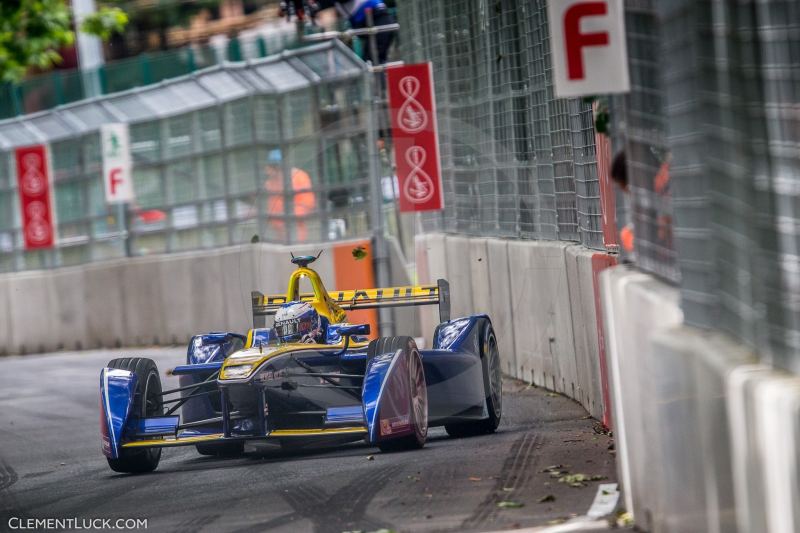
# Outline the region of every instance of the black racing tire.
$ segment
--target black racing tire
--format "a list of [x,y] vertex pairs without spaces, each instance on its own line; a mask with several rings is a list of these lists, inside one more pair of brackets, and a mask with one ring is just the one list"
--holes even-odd
[[500,365],[499,353],[496,336],[490,321],[486,320],[482,326],[480,347],[486,406],[489,417],[483,420],[445,424],[445,430],[452,438],[468,437],[493,433],[499,425],[502,414],[502,373]]
[[207,456],[232,457],[241,456],[244,452],[244,441],[234,441],[230,442],[196,444],[196,449],[199,454]]
[[428,414],[427,391],[421,356],[413,338],[406,336],[386,337],[371,341],[367,350],[367,362],[378,355],[396,352],[401,349],[410,357],[409,372],[410,393],[412,422],[414,429],[414,433],[400,438],[379,442],[376,446],[383,452],[392,452],[417,449],[423,448],[427,439],[428,425]]
[[[134,400],[131,412],[141,417],[162,416],[163,408],[161,393],[162,389],[161,381],[155,361],[147,358],[119,358],[111,361],[107,364],[108,368],[127,370],[134,373],[137,377],[137,383],[134,395]],[[108,464],[113,471],[123,473],[147,473],[155,470],[159,464],[162,450],[158,448],[145,448],[143,449],[120,449],[120,453],[117,459],[108,458]]]

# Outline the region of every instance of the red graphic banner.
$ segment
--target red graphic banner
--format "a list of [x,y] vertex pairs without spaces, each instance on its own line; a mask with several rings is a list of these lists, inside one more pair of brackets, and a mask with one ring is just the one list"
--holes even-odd
[[47,150],[45,145],[35,145],[16,149],[15,153],[21,217],[25,248],[27,250],[34,249],[51,248],[54,244],[53,212],[51,198],[49,168],[47,156]]
[[435,100],[433,87],[431,63],[421,63],[401,66],[387,69],[387,76],[394,148],[399,187],[399,206],[401,212],[441,210],[443,207],[441,173]]

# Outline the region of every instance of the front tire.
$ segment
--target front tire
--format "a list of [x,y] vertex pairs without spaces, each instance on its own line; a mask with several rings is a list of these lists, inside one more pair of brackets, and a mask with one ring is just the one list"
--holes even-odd
[[423,448],[427,438],[428,424],[428,412],[427,391],[423,365],[419,351],[413,338],[406,336],[400,337],[388,337],[374,340],[370,342],[367,352],[367,362],[378,355],[389,353],[395,353],[399,350],[404,351],[403,355],[408,361],[408,372],[411,424],[415,431],[407,436],[381,441],[376,444],[382,452],[391,452]]
[[[161,398],[162,387],[160,378],[155,362],[147,358],[119,358],[109,362],[107,368],[126,370],[132,372],[136,375],[137,381],[131,413],[142,418],[146,417],[161,416],[163,412],[162,397]],[[161,448],[129,449],[121,448],[118,459],[107,458],[109,466],[113,471],[123,473],[144,473],[154,471],[160,462]]]
[[448,424],[444,425],[446,432],[452,437],[466,437],[494,433],[499,425],[502,414],[502,373],[500,365],[499,352],[496,336],[491,323],[487,320],[482,330],[481,347],[481,360],[484,385],[486,407],[489,417],[483,420]]

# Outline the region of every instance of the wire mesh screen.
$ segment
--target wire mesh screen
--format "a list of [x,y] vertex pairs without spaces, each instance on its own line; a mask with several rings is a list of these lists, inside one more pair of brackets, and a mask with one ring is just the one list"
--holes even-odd
[[[368,235],[369,165],[367,160],[371,101],[366,65],[337,40],[249,63],[227,64],[160,84],[113,95],[38,114],[0,122],[0,271],[55,267],[126,256],[211,248],[257,240],[281,243],[319,242]],[[57,245],[52,251],[24,251],[13,155],[15,147],[40,143],[48,144],[52,166]],[[135,201],[127,207],[106,204],[102,178],[99,126],[111,122],[129,123]]]
[[431,61],[434,68],[441,144],[445,213],[423,216],[424,229],[488,236],[578,241],[595,248],[603,249],[599,195],[596,166],[591,105],[578,99],[556,99],[553,95],[550,52],[545,0],[526,2],[511,0],[468,0],[456,3],[441,1],[410,0],[398,3],[405,61]]
[[672,204],[669,167],[671,154],[666,142],[667,124],[664,89],[662,82],[663,66],[659,52],[659,45],[665,37],[656,13],[657,0],[627,0],[626,5],[626,28],[632,92],[622,100],[623,108],[614,108],[613,113],[620,113],[624,146],[617,147],[623,149],[626,158],[631,210],[630,216],[635,230],[635,258],[638,266],[672,282],[678,282],[680,278],[673,241]]
[[[628,151],[628,169],[633,178],[632,216],[636,233],[636,254],[640,267],[680,282],[685,320],[688,324],[721,329],[757,348],[777,366],[800,372],[800,243],[798,230],[800,217],[800,81],[797,62],[800,51],[800,5],[791,1],[682,0],[673,2],[627,1],[628,43],[634,89],[612,112],[620,114],[616,124],[625,131],[617,134]],[[664,216],[670,217],[669,224],[661,224]],[[668,238],[674,233],[674,248]],[[671,233],[661,231],[673,225]]]

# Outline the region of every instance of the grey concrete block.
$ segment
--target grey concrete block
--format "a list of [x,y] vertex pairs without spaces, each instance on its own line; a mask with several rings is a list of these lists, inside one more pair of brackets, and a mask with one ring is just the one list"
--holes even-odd
[[157,282],[160,278],[160,267],[164,257],[158,256],[132,259],[121,265],[121,278],[123,290],[123,298],[121,303],[124,307],[125,325],[125,333],[122,340],[124,345],[130,346],[158,345],[168,342],[169,336],[166,327],[164,304],[164,297],[182,298],[179,294],[171,295],[162,291],[162,286]]
[[50,285],[51,302],[52,308],[50,312],[54,322],[54,335],[59,349],[76,350],[87,349],[87,323],[89,310],[86,304],[86,290],[84,270],[81,266],[54,270],[46,279]]
[[222,283],[226,319],[225,330],[242,333],[246,333],[252,326],[252,316],[251,291],[257,288],[260,280],[256,278],[256,247],[252,245],[244,245],[220,250],[221,267],[223,272]]
[[163,342],[171,344],[186,345],[192,335],[199,333],[194,322],[194,313],[192,307],[192,290],[206,290],[193,287],[190,271],[190,266],[196,259],[196,254],[175,254],[162,256],[159,271],[159,278],[153,282],[159,286],[161,293],[161,301],[164,323],[167,334]]
[[462,258],[459,262],[464,263],[469,269],[469,289],[467,292],[471,293],[471,306],[467,314],[491,314],[491,299],[490,276],[487,243],[488,239],[478,238],[473,238],[468,240],[468,250],[469,254],[467,258]]
[[578,245],[565,248],[565,257],[572,314],[576,367],[576,380],[574,392],[569,395],[578,401],[596,418],[602,419],[603,409],[599,354],[599,341],[597,329],[597,316],[595,305],[592,257],[597,253]]
[[186,301],[189,306],[188,312],[192,315],[193,328],[196,333],[218,331],[224,331],[227,325],[226,308],[223,280],[226,274],[223,270],[220,251],[210,251],[200,256],[194,256],[188,266],[188,271],[191,282],[189,297]]
[[508,243],[508,253],[512,284],[512,313],[514,317],[515,343],[522,375],[532,374],[534,383],[561,392],[567,392],[567,383],[575,383],[574,341],[564,253],[565,244],[513,241]]
[[13,336],[13,332],[11,318],[12,311],[10,305],[10,280],[12,275],[4,275],[0,277],[0,355],[4,355],[16,352]]
[[[678,465],[663,464],[661,470],[677,470],[677,474],[659,480],[663,485],[663,516],[656,516],[656,524],[663,524],[671,530],[702,531],[717,533],[737,531],[732,460],[732,439],[726,397],[728,376],[739,365],[750,364],[755,361],[755,355],[724,335],[684,326],[655,333],[653,337],[654,354],[668,363],[682,362],[693,372],[688,384],[693,391],[683,395],[673,395],[671,402],[690,401],[691,414],[668,428],[667,433],[674,448],[664,459],[679,455],[683,456]],[[695,467],[697,471],[686,475],[684,471]]]
[[[400,335],[408,335],[413,337],[417,337],[421,336],[421,318],[419,313],[420,307],[414,306],[409,307],[397,308],[393,310],[393,314],[395,325],[395,331]],[[405,286],[414,284],[408,271],[405,258],[404,258],[398,242],[394,239],[389,238],[389,247],[391,271],[391,277],[390,284],[393,286]]]
[[652,340],[657,331],[675,327],[682,322],[678,291],[648,275],[632,271],[626,267],[613,267],[601,273],[603,307],[605,319],[610,388],[614,406],[614,429],[617,437],[620,478],[625,487],[626,507],[632,510],[644,529],[651,530],[661,524],[665,511],[663,496],[665,484],[653,481],[674,474],[663,471],[664,458],[672,453],[674,443],[662,428],[672,428],[677,418],[689,416],[686,412],[687,403],[676,399],[675,395],[686,394],[685,382],[692,379],[685,363],[675,359],[670,367],[654,355]]
[[124,261],[115,261],[86,265],[84,274],[85,289],[87,345],[91,348],[116,347],[123,345],[127,321],[125,314],[124,296],[122,274]]
[[471,239],[467,238],[448,235],[445,240],[445,245],[447,273],[451,291],[451,314],[452,318],[468,316],[473,313],[474,306],[472,297],[473,291],[470,261],[470,247]]
[[14,348],[17,353],[26,353],[47,351],[56,349],[57,345],[53,331],[55,324],[51,312],[51,300],[50,287],[47,281],[49,272],[33,271],[18,274],[9,280],[10,317]]
[[[447,256],[445,246],[445,236],[441,234],[422,234],[415,237],[415,245],[417,272],[417,283],[422,285],[435,283],[440,278],[450,281],[447,266]],[[425,338],[427,346],[431,346],[434,330],[439,322],[438,310],[430,306],[419,307],[419,311],[421,335]],[[451,316],[456,316],[451,308]],[[451,292],[454,290],[451,283]]]
[[737,523],[739,530],[745,532],[770,531],[768,512],[769,507],[767,479],[764,474],[768,467],[759,433],[758,420],[763,415],[757,405],[756,396],[759,388],[774,381],[776,377],[775,371],[763,365],[741,365],[730,372],[727,377],[726,389],[727,395],[726,404],[731,432],[731,446]]
[[515,346],[515,334],[514,321],[512,313],[512,299],[513,289],[509,275],[508,242],[500,239],[487,239],[486,244],[486,256],[489,294],[489,314],[498,339],[498,346],[501,357],[503,371],[520,379],[526,379],[526,376],[519,375]]

